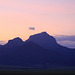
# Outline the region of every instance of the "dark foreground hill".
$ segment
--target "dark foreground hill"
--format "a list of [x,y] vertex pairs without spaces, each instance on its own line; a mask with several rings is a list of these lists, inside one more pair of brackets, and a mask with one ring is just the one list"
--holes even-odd
[[35,35],[30,36],[30,38],[24,42],[19,38],[16,38],[12,40],[8,41],[8,43],[0,47],[0,65],[4,65],[15,66],[22,66],[28,68],[47,68],[64,66],[75,66],[75,50],[73,49],[72,49],[65,47],[62,46],[57,43],[54,37],[51,36],[45,32],[40,33]]

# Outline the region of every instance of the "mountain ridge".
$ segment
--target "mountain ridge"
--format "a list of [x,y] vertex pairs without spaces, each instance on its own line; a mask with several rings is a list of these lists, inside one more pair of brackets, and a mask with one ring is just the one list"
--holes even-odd
[[[69,48],[62,46],[57,43],[55,38],[52,36],[51,36],[45,32],[41,32],[43,33],[36,34],[29,37],[29,39],[28,39],[24,42],[25,41],[21,41],[23,40],[19,38],[15,38],[9,41],[8,42],[8,43],[1,48],[0,49],[0,65],[9,65],[10,67],[10,65],[14,66],[12,65],[17,66],[22,66],[29,67],[35,65],[35,68],[39,68],[38,67],[37,65],[39,64],[40,66],[39,67],[40,69],[42,65],[42,68],[49,68],[53,66],[75,66],[75,59],[74,61],[75,57],[75,50],[73,50]],[[47,48],[47,44],[48,46],[50,48]],[[47,64],[48,62],[49,64],[49,65]]]
[[8,48],[14,47],[18,47],[24,43],[24,42],[21,38],[17,37],[16,38],[9,40],[8,43],[7,42],[4,46],[3,44],[4,47],[10,47]]
[[[4,45],[0,45],[0,46],[6,46],[7,45],[8,46],[9,44],[13,44],[14,46],[16,45],[14,45],[16,43],[16,44],[24,44],[25,42],[27,42],[27,41],[32,41],[40,45],[38,42],[34,41],[37,40],[38,38],[42,38],[39,40],[40,43],[40,40],[44,40],[44,41],[46,40],[48,45],[50,46],[48,43],[51,43],[52,45],[51,40],[52,40],[52,42],[54,41],[55,44],[58,44],[56,40],[54,37],[48,34],[47,32],[44,31],[44,32],[41,32],[42,33],[34,34],[34,35],[32,35],[28,39],[24,41],[20,37],[15,37],[15,38],[13,38],[14,39],[8,40],[8,42],[5,44]],[[50,48],[48,48],[48,46],[43,48],[51,49]],[[46,44],[46,42],[43,42],[41,41],[43,44]],[[36,37],[39,37],[36,39]],[[66,46],[63,46],[63,47],[66,47]],[[49,37],[49,39],[47,37]],[[47,39],[48,39],[48,42]],[[54,46],[54,43],[53,46]],[[35,40],[34,39],[35,38]],[[50,40],[50,42],[49,41]],[[45,37],[44,37],[45,36]],[[44,40],[45,39],[45,40]],[[51,39],[51,40],[50,40]],[[60,44],[59,44],[60,45]],[[46,46],[46,45],[45,45]],[[61,45],[62,46],[62,45]],[[43,47],[43,46],[42,47]],[[68,48],[68,47],[67,48]],[[73,49],[73,48],[72,49]]]

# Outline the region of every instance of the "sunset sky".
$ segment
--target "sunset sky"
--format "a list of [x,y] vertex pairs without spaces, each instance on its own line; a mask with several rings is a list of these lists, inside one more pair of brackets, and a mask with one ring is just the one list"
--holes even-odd
[[[51,35],[75,35],[75,0],[0,0],[0,43],[2,43],[2,41],[9,41],[7,40],[12,39],[16,37],[20,37],[24,40],[25,40],[31,35],[45,31]],[[34,27],[34,30],[29,28],[30,27]]]

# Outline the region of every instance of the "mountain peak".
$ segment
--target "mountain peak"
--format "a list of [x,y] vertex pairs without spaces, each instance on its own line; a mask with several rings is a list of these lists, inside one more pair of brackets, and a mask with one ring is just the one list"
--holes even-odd
[[43,34],[47,34],[47,32],[40,32]]
[[16,43],[23,42],[21,38],[17,37],[13,39],[8,41],[8,43]]
[[15,47],[19,46],[24,43],[22,39],[18,37],[17,37],[13,39],[8,41],[8,43],[3,46],[7,47]]
[[8,42],[11,41],[22,41],[22,39],[18,37],[17,37],[13,39],[8,41]]
[[56,39],[52,36],[51,37],[48,33],[44,32],[39,33],[34,35],[31,35],[28,40],[28,41],[32,41],[45,48],[48,49],[51,47],[52,48],[57,45]]
[[46,32],[42,32],[39,34],[46,36],[47,35],[48,36],[52,36],[50,35]]
[[[50,35],[47,32],[43,32],[33,35],[30,36],[30,39],[31,37],[38,37],[38,36],[40,37],[40,36],[44,36],[45,37],[45,36],[49,36],[50,37]],[[51,36],[51,37],[53,37]]]

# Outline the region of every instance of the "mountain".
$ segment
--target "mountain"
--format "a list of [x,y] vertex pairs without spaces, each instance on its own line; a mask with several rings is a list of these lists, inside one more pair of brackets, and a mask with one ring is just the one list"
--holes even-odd
[[18,38],[15,38],[11,40],[7,41],[9,42],[3,46],[7,48],[18,47],[20,46],[24,43],[21,38],[17,37]]
[[29,41],[27,42],[13,51],[13,52],[7,55],[1,57],[0,60],[1,60],[0,64],[4,65],[2,64],[9,65],[19,66],[32,67],[37,67],[35,66],[40,65],[39,68],[43,67],[41,68],[47,68],[48,66],[52,66],[50,67],[55,66],[64,65],[61,63],[65,60],[64,59],[66,60],[66,58],[64,57],[65,56],[57,52],[50,49],[50,50],[45,49],[40,46],[37,44],[31,41]]
[[55,51],[63,55],[67,56],[67,55],[72,53],[73,52],[72,49],[62,46],[61,45],[57,43],[56,39],[52,36],[51,36],[47,33],[45,32],[41,32],[43,33],[34,34],[36,35],[31,35],[28,40],[25,41],[32,41],[37,44],[46,49],[50,49]]
[[32,41],[47,49],[53,48],[55,47],[52,47],[57,45],[55,38],[54,38],[45,32],[44,32],[30,36],[28,40],[31,41]]
[[0,45],[1,48],[3,46],[1,45]]
[[32,41],[36,43],[42,47],[46,49],[56,49],[61,47],[61,45],[59,45],[56,41],[56,39],[52,36],[51,36],[45,32],[44,32],[30,36],[28,40],[26,41]]
[[75,50],[62,46],[58,44],[53,36],[51,36],[45,32],[41,32],[43,33],[36,34],[29,37],[29,39],[24,42],[19,38],[14,38],[13,40],[9,40],[7,44],[6,44],[1,48],[0,49],[0,65],[5,65],[20,66],[28,67],[41,68],[49,68],[55,66],[53,67],[58,66],[75,66]]
[[13,39],[8,41],[8,43],[6,43],[6,44],[1,46],[0,49],[0,56],[8,55],[9,54],[13,52],[14,50],[15,49],[24,44],[24,43],[21,38],[17,37]]

